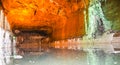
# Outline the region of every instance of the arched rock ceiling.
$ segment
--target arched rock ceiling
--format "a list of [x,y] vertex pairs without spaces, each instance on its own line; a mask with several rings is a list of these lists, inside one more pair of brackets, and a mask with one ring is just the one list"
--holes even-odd
[[22,31],[37,30],[41,30],[45,31],[49,34],[50,33],[52,34],[51,37],[56,40],[61,39],[76,37],[81,36],[85,33],[84,28],[84,15],[83,10],[84,12],[85,4],[89,3],[86,1],[88,0],[1,0],[4,10],[5,15],[6,15],[10,25],[11,26],[11,30],[13,30],[13,31],[17,29]]

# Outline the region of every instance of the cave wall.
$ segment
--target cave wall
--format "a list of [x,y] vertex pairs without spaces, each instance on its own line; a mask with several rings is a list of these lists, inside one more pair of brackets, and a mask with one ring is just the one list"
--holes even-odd
[[[94,37],[98,35],[103,35],[100,33],[105,33],[105,32],[110,30],[119,31],[120,29],[120,11],[119,13],[120,1],[118,0],[61,0],[31,0],[33,1],[26,0],[22,1],[24,0],[1,0],[2,2],[3,9],[5,14],[6,15],[10,25],[11,29],[14,33],[14,30],[26,31],[33,30],[42,30],[46,32],[48,33],[46,34],[51,34],[51,37],[55,40],[70,38],[83,36],[85,34],[90,38]],[[103,32],[99,30],[99,25],[98,27],[100,20],[104,24],[100,24],[103,28],[104,29]]]
[[92,38],[96,38],[102,36],[103,34],[111,29],[111,22],[105,17],[102,7],[102,2],[105,2],[105,0],[89,0],[90,2],[88,8],[88,17],[87,21],[88,19],[87,23],[88,21],[87,25],[86,29],[87,28],[86,32],[86,36],[84,37],[88,36],[86,37],[90,39]]
[[10,25],[11,29],[14,33],[14,30],[26,31],[33,30],[41,30],[47,32],[47,33],[52,35],[50,36],[55,40],[70,38],[83,36],[85,34],[85,30],[84,15],[84,9],[86,5],[87,7],[88,1],[89,0],[1,0],[2,2],[3,7],[5,15],[6,15]]
[[120,0],[106,0],[106,2],[102,2],[102,6],[104,14],[108,21],[109,20],[111,22],[112,26],[111,25],[112,29],[112,30],[116,31],[120,31],[120,7],[119,9],[120,5]]
[[87,28],[86,33],[87,38],[94,38],[102,36],[104,34],[112,32],[117,32],[115,31],[120,32],[120,14],[119,16],[120,12],[120,7],[119,9],[120,5],[120,0],[88,0],[90,1],[88,9],[88,22],[86,28]]

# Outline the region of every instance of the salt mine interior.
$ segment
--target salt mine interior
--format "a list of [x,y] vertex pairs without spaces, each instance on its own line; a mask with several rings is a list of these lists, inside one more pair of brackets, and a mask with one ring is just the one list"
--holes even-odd
[[0,65],[120,65],[120,7],[120,0],[0,0]]

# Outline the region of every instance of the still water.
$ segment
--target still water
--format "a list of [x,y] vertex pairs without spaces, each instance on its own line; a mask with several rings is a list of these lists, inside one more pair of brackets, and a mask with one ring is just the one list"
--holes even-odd
[[14,57],[11,57],[9,61],[11,62],[7,62],[9,58],[6,58],[8,56],[4,57],[5,56],[1,56],[5,58],[3,59],[0,59],[6,63],[2,65],[120,65],[120,54],[107,54],[105,53],[101,50],[97,50],[97,52],[94,48],[94,50],[92,49],[86,52],[85,51],[75,50],[59,49],[55,49],[51,48],[51,49],[47,51],[34,53],[24,54],[22,57],[22,58],[18,56]]
[[76,47],[75,46],[71,46],[71,48],[70,48],[66,49],[68,48],[48,47],[47,49],[37,52],[33,52],[25,53],[21,52],[21,54],[18,54],[17,52],[17,48],[13,47],[15,46],[15,41],[12,41],[11,43],[11,37],[9,33],[10,32],[5,32],[1,29],[0,28],[1,33],[0,31],[1,36],[0,37],[0,65],[120,65],[120,55],[118,52],[117,54],[109,53],[104,52],[104,50],[97,48],[88,48],[84,49],[74,48],[72,50],[72,47]]

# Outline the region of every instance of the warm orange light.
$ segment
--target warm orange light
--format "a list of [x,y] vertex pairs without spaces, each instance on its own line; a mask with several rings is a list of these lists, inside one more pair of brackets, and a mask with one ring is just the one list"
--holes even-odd
[[84,0],[2,0],[3,6],[5,9],[4,11],[7,17],[11,27],[11,30],[19,29],[20,30],[31,30],[35,29],[37,30],[41,30],[41,28],[46,26],[50,28],[51,28],[52,32],[52,36],[51,37],[55,40],[63,39],[68,38],[78,37],[84,35],[85,31],[84,30],[84,14],[83,12],[85,7]]

